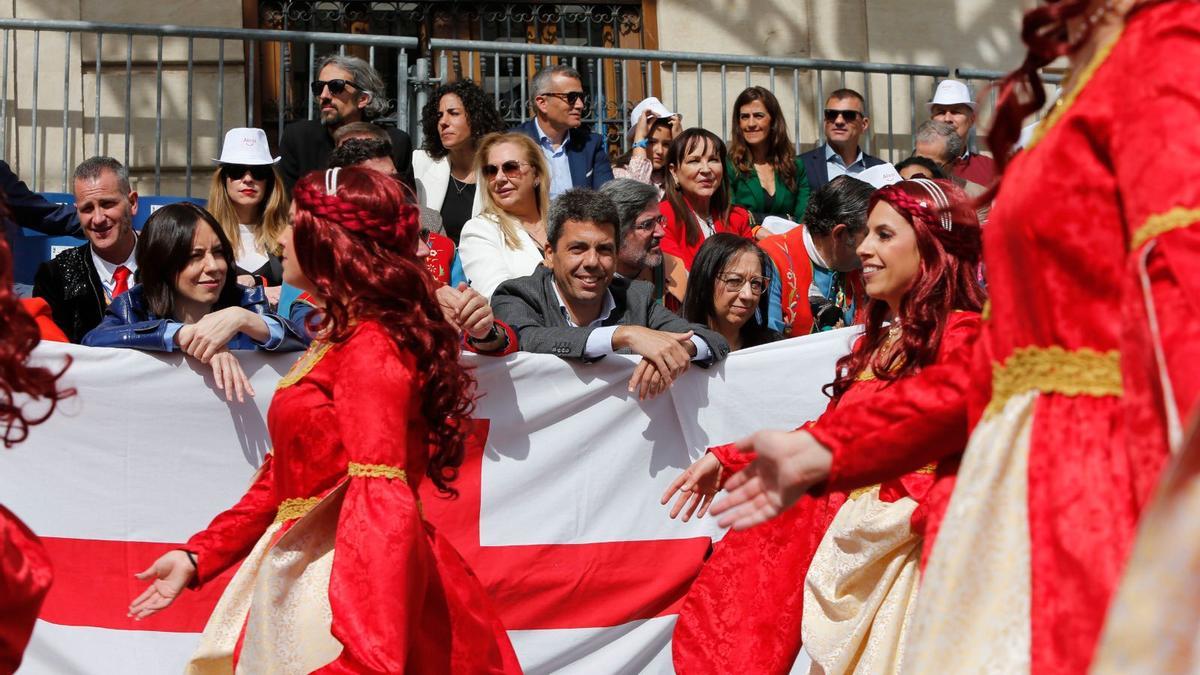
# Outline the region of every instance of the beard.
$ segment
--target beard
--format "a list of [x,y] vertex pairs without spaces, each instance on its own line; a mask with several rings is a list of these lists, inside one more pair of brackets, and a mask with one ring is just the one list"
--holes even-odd
[[660,247],[656,246],[650,249],[641,248],[640,250],[633,250],[632,242],[626,241],[622,247],[618,254],[620,260],[631,267],[639,268],[656,267],[663,262],[663,255]]
[[323,125],[327,127],[335,127],[339,126],[345,121],[345,117],[335,108],[333,109],[320,109],[320,120]]

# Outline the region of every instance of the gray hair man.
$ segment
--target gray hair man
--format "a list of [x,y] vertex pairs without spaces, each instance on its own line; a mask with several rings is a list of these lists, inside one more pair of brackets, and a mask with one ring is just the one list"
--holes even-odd
[[532,275],[502,282],[491,298],[496,317],[515,330],[521,350],[592,361],[614,352],[638,354],[642,356],[628,385],[644,399],[661,393],[695,361],[703,366],[726,357],[730,347],[725,339],[705,326],[691,324],[656,301],[651,284],[615,277],[619,212],[610,198],[593,190],[572,189],[553,202],[548,214],[545,265],[537,267]]
[[619,219],[618,250],[616,265],[616,275],[629,279],[646,281],[654,284],[656,297],[661,301],[665,294],[664,259],[660,243],[665,235],[665,219],[661,212],[657,188],[652,185],[628,178],[619,178],[607,183],[600,188],[600,193],[608,197],[616,207]]
[[[957,133],[952,124],[930,119],[919,127],[916,136],[916,149],[913,156],[926,158],[937,164],[946,176],[962,188],[969,197],[977,198],[986,193],[987,188],[958,174],[957,170],[963,165],[958,161],[965,150],[965,143]],[[990,210],[990,205],[980,205],[976,212],[981,223],[986,223]]]
[[[330,154],[335,147],[334,134],[339,128],[352,123],[377,121],[389,110],[383,79],[368,62],[353,56],[330,55],[317,62],[317,76],[309,85],[319,110],[319,120],[301,120],[287,126],[280,144],[281,161],[280,169],[289,192],[300,177],[308,172],[327,168]],[[399,174],[408,185],[413,185],[411,164],[412,142],[408,134],[390,125],[386,130],[393,148],[393,159]]]
[[930,119],[950,124],[963,142],[962,151],[955,157],[954,164],[955,173],[970,181],[984,185],[988,185],[994,180],[995,174],[994,160],[990,157],[969,151],[967,146],[969,134],[976,121],[976,105],[966,84],[956,80],[947,79],[940,82],[929,105]]
[[588,105],[588,98],[583,88],[581,75],[572,67],[558,63],[539,70],[530,81],[531,101],[534,117],[515,129],[529,136],[538,143],[548,161],[551,177],[550,197],[554,198],[573,187],[598,188],[614,178],[604,138],[583,128],[583,117]]

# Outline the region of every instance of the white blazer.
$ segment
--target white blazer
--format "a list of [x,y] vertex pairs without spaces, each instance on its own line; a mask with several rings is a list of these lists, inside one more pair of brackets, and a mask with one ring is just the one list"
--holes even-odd
[[[416,186],[419,204],[439,212],[443,204],[451,178],[449,160],[445,157],[435,160],[425,150],[413,150],[412,163]],[[482,202],[481,191],[487,187],[483,182],[477,182],[471,216],[478,216],[482,210]]]
[[511,249],[506,246],[499,223],[494,216],[484,214],[469,220],[465,223],[461,232],[458,254],[464,273],[473,289],[490,299],[498,285],[506,280],[530,275],[543,260],[543,251],[529,234],[522,228],[518,229],[519,248]]

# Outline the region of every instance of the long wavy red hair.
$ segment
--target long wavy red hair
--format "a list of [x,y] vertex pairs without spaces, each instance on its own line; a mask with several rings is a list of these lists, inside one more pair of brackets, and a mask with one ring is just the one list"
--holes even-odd
[[450,486],[463,460],[470,416],[474,408],[474,380],[459,360],[460,336],[443,318],[431,278],[415,255],[419,225],[417,208],[409,203],[396,180],[370,169],[349,167],[338,170],[336,195],[326,195],[325,172],[312,172],[294,186],[293,240],[297,262],[326,304],[318,328],[332,343],[346,340],[354,330],[355,322],[370,320],[380,322],[402,350],[411,352],[422,368],[421,412],[429,432],[428,440],[433,449],[425,472],[442,493],[457,494]]
[[967,195],[950,181],[933,181],[949,199],[950,230],[942,226],[939,211],[929,190],[918,181],[903,181],[877,190],[869,200],[868,214],[881,202],[888,203],[908,220],[914,228],[921,262],[913,285],[900,302],[898,319],[903,329],[893,349],[882,350],[888,331],[883,324],[888,317],[889,307],[883,300],[872,299],[867,302],[864,334],[849,354],[838,360],[835,381],[826,389],[834,398],[845,392],[861,374],[869,369],[877,379],[889,381],[907,376],[933,362],[939,350],[943,333],[951,312],[958,310],[980,312],[987,295],[978,281],[982,231],[976,214]]
[[[11,447],[28,437],[29,427],[44,422],[53,412],[59,400],[75,394],[73,390],[58,390],[58,381],[66,370],[66,365],[57,374],[46,368],[27,366],[27,359],[40,340],[40,334],[35,320],[25,312],[12,289],[12,266],[10,249],[4,238],[0,236],[0,426],[3,430],[0,436],[5,447]],[[17,393],[49,402],[49,407],[41,415],[30,416],[16,399]],[[0,203],[0,219],[8,211]]]

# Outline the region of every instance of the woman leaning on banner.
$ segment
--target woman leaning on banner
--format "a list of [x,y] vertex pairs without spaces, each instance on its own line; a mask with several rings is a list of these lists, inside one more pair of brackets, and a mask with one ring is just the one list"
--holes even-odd
[[545,156],[533,140],[522,133],[490,134],[482,140],[476,155],[476,172],[484,182],[482,213],[465,224],[460,238],[459,255],[463,271],[472,287],[488,299],[502,281],[529,275],[543,261],[546,238],[545,218],[549,207],[549,169]]
[[[937,541],[926,567],[907,657],[912,672],[1129,672],[1179,672],[1196,668],[1197,585],[1192,574],[1152,576],[1127,598],[1122,621],[1108,609],[1137,534],[1138,522],[1172,450],[1180,447],[1200,396],[1200,272],[1200,137],[1163,135],[1159,125],[1146,119],[1145,100],[1171,112],[1173,126],[1191,129],[1200,125],[1200,70],[1190,66],[1200,58],[1200,3],[1190,0],[1156,2],[1063,0],[1029,10],[1022,33],[1030,54],[1002,86],[988,141],[1002,175],[985,234],[990,309],[985,319],[972,389],[982,404]],[[754,479],[730,496],[732,504],[754,496],[745,517],[752,520],[771,515],[822,474],[823,450],[761,447]],[[1018,152],[1012,150],[1025,120],[1045,103],[1039,70],[1065,54],[1073,64],[1061,97]],[[1109,643],[1092,663],[1102,628]],[[1156,166],[1171,166],[1170,181],[1154,175]],[[1166,551],[1177,552],[1187,540],[1172,538]]]
[[760,223],[765,216],[777,215],[799,223],[809,199],[810,190],[802,160],[796,155],[780,105],[772,92],[758,85],[743,90],[734,102],[732,125],[733,131],[726,170],[732,202],[748,209]]
[[[803,498],[786,516],[746,532],[732,532],[718,545],[682,607],[672,647],[679,672],[787,672],[802,644],[823,672],[896,672],[900,666],[906,618],[916,591],[922,550],[929,551],[951,488],[958,455],[966,443],[968,365],[979,329],[984,293],[976,280],[981,248],[981,227],[964,194],[949,181],[903,181],[877,191],[871,198],[867,237],[859,247],[868,301],[864,334],[838,363],[827,412],[797,432],[758,432],[756,445],[785,437],[826,445],[832,452],[830,480],[821,494]],[[723,445],[702,457],[672,484],[662,502],[682,490],[671,512],[703,515],[722,479],[741,470],[751,458]]]
[[665,219],[665,235],[661,243],[663,255],[677,261],[677,273],[667,279],[667,291],[681,303],[686,293],[687,274],[700,247],[708,237],[720,232],[729,232],[746,237],[752,237],[752,217],[746,209],[731,204],[725,177],[726,151],[725,145],[718,136],[702,128],[689,128],[675,138],[668,152],[665,197],[660,208]]
[[352,167],[308,174],[294,188],[292,226],[282,237],[285,280],[321,301],[323,314],[316,342],[279,384],[267,418],[273,447],[244,498],[177,550],[166,553],[138,578],[154,581],[130,606],[130,614],[141,619],[167,607],[186,586],[202,586],[240,562],[199,643],[191,668],[266,673],[286,658],[292,672],[455,673],[520,672],[516,657],[482,587],[450,544],[424,521],[416,490],[425,479],[450,495],[470,424],[474,383],[459,359],[459,335],[444,319],[428,275],[414,255],[419,218],[397,182],[374,171]]
[[480,139],[491,133],[505,131],[506,127],[492,99],[476,84],[467,79],[438,86],[422,110],[421,121],[424,139],[422,148],[414,151],[412,159],[419,203],[440,213],[446,236],[458,246],[463,225],[483,211],[483,199],[480,178],[475,165],[475,156]]
[[[13,292],[11,253],[6,240],[0,236],[0,440],[5,448],[10,448],[24,440],[32,426],[48,419],[58,401],[75,393],[60,388],[58,382],[63,373],[28,365],[28,357],[39,342],[39,326]],[[3,553],[0,557],[0,673],[12,673],[17,671],[43,601],[54,577],[50,558],[38,537],[9,510],[0,505],[0,540],[3,544]],[[33,412],[26,411],[22,398],[32,402]]]
[[271,158],[265,131],[255,128],[234,128],[226,134],[218,166],[212,177],[207,206],[232,246],[236,268],[235,279],[243,286],[262,286],[266,297],[272,308],[279,303],[282,282],[277,239],[287,224],[288,196],[275,165],[280,158]]
[[770,280],[773,268],[765,253],[750,239],[729,233],[719,233],[707,239],[698,252],[694,260],[682,313],[689,322],[706,325],[726,338],[732,351],[755,346],[780,339],[781,335],[771,330],[767,324]]
[[211,213],[189,202],[180,202],[159,208],[148,220],[140,236],[136,254],[138,259],[137,284],[111,302],[100,324],[84,336],[82,344],[94,347],[118,347],[157,351],[181,351],[211,366],[217,386],[225,391],[227,399],[244,400],[244,395],[255,393],[232,350],[296,351],[303,348],[302,341],[286,320],[268,311],[263,288],[240,286],[231,272],[235,269],[233,247]]

